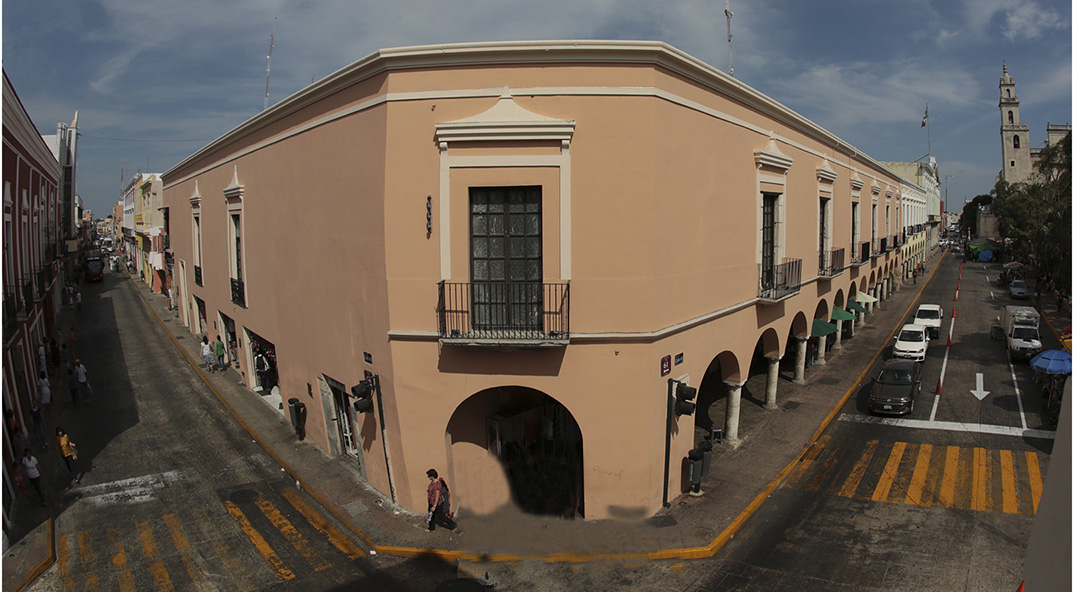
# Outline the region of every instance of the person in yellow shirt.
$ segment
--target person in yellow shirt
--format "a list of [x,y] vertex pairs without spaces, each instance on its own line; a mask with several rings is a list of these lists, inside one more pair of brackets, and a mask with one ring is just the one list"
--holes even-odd
[[73,477],[76,477],[76,483],[81,483],[81,477],[77,477],[75,464],[77,457],[77,451],[75,446],[62,428],[58,426],[56,432],[58,443],[58,447],[68,469]]

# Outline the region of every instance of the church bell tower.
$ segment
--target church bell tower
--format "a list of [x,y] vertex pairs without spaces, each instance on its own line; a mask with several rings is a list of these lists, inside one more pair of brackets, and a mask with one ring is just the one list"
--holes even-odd
[[999,109],[1001,117],[1002,163],[1001,178],[1010,183],[1024,182],[1029,180],[1032,173],[1032,166],[1030,154],[1029,127],[1021,123],[1018,100],[1013,79],[1008,72],[1007,65],[1003,65],[1003,72],[999,84],[1000,92]]

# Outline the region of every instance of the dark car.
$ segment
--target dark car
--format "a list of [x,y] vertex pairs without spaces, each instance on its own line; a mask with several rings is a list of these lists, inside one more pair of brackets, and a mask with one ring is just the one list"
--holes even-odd
[[887,362],[873,381],[869,397],[869,412],[874,413],[893,415],[905,415],[911,413],[917,396],[921,387],[921,364],[915,361],[894,359]]

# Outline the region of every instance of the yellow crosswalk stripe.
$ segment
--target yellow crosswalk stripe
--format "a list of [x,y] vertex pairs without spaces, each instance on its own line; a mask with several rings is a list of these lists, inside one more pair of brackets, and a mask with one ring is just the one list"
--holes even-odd
[[169,531],[175,547],[181,558],[192,583],[201,592],[213,592],[214,588],[208,582],[203,571],[198,564],[196,554],[185,535],[180,522],[176,515],[172,513],[162,516]]
[[82,531],[78,533],[78,543],[81,560],[81,567],[85,575],[83,589],[87,592],[94,592],[99,590],[98,581],[98,574],[94,564],[95,558],[93,549],[90,538],[90,533],[86,531]]
[[958,471],[959,451],[959,446],[950,446],[946,448],[944,471],[938,501],[938,505],[945,508],[952,509],[954,505]]
[[1015,474],[1015,467],[1011,450],[1000,450],[1000,458],[1002,482],[1002,510],[1006,513],[1019,513],[1019,503],[1017,494]]
[[236,589],[248,590],[253,589],[257,586],[248,576],[247,572],[243,569],[236,553],[234,553],[219,534],[203,510],[198,508],[193,510],[193,515],[200,532],[203,538],[202,543],[210,545],[214,550],[236,585]]
[[988,486],[990,474],[988,460],[988,452],[985,448],[974,448],[973,477],[973,484],[971,504],[971,509],[977,511],[984,511],[989,509]]
[[123,592],[134,592],[136,588],[132,575],[127,564],[127,555],[119,530],[115,528],[108,529],[108,536],[113,552],[112,561],[119,588]]
[[61,585],[63,590],[75,590],[75,583],[72,577],[70,564],[71,558],[68,547],[68,535],[62,534],[57,539],[57,562],[58,568],[61,578]]
[[1037,513],[1043,489],[1043,486],[1037,453],[1029,451],[1025,453],[1026,457],[1030,488],[1032,497],[1032,508],[1033,514]]
[[165,565],[159,555],[155,541],[148,522],[144,521],[136,524],[137,534],[145,555],[148,560],[148,568],[151,573],[156,585],[157,589],[165,592],[174,590],[173,586]]
[[795,468],[793,473],[790,477],[787,486],[792,488],[798,485],[814,461],[830,440],[830,435],[824,435],[806,452],[804,456]]
[[256,504],[269,520],[317,572],[330,567],[330,563],[318,554],[314,548],[305,540],[297,530],[270,501],[262,497],[257,499]]
[[279,492],[288,502],[308,520],[313,527],[324,534],[335,547],[352,559],[365,555],[365,551],[353,543],[339,530],[322,517],[317,511],[304,501],[298,493],[290,489],[284,489]]
[[285,564],[245,516],[238,506],[229,501],[223,501],[228,512],[237,523],[249,539],[252,545],[281,579],[286,580],[292,579],[296,576]]
[[891,453],[883,469],[881,477],[871,498],[874,501],[888,501],[888,495],[899,470],[899,466],[906,448],[906,443],[902,442],[896,442],[893,446]]
[[922,444],[919,448],[918,455],[916,460],[912,477],[904,502],[922,507],[930,507],[930,502],[923,499],[924,488],[927,480],[933,445],[929,444]]
[[867,443],[861,458],[855,465],[851,473],[837,494],[842,497],[853,497],[874,455],[878,445],[878,441],[874,440]]

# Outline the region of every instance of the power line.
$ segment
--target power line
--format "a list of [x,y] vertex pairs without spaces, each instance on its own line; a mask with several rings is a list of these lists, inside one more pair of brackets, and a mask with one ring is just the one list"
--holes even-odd
[[160,140],[150,139],[136,139],[114,138],[95,136],[81,133],[78,135],[82,138],[96,139],[109,141],[128,142],[153,143],[169,143],[192,142],[208,142],[213,139],[164,139]]

